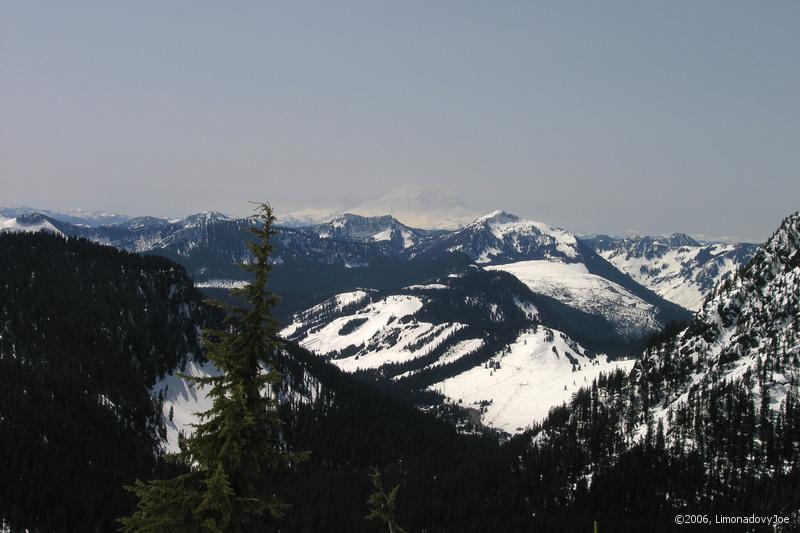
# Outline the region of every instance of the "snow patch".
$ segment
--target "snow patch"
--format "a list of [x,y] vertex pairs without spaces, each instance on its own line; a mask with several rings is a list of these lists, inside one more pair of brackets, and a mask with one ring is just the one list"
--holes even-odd
[[588,385],[603,372],[608,373],[618,368],[628,372],[635,362],[631,360],[609,361],[604,355],[591,359],[584,354],[584,350],[579,346],[568,344],[560,332],[539,327],[537,332],[529,331],[523,332],[508,348],[504,354],[499,354],[492,361],[500,367],[480,365],[431,387],[448,398],[449,402],[480,409],[483,423],[509,433],[517,433],[534,423],[545,418],[551,408],[568,401],[580,387]]

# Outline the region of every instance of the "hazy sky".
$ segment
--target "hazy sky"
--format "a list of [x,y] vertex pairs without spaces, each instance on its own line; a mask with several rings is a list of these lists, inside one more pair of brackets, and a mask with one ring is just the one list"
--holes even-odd
[[26,204],[39,207],[100,209],[132,214],[179,215],[206,209],[244,213],[250,200],[270,200],[279,211],[361,201],[405,183],[432,184],[451,191],[481,212],[501,208],[578,231],[690,232],[758,239],[766,237],[786,214],[800,208],[800,1],[792,1],[544,2],[480,1],[365,2],[167,1],[112,2],[0,0],[0,205]]

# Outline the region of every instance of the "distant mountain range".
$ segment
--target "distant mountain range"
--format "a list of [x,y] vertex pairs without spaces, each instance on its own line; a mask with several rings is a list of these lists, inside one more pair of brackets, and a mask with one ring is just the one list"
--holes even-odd
[[706,293],[722,279],[747,263],[759,246],[748,243],[724,244],[702,244],[684,233],[676,233],[666,237],[639,237],[615,238],[601,235],[586,241],[604,258],[633,279],[671,301],[691,310],[699,308]]
[[[385,242],[388,235],[395,235],[394,258],[410,264],[425,260],[462,259],[447,271],[431,269],[402,286],[361,285],[295,314],[291,324],[281,333],[348,372],[374,372],[425,403],[425,393],[434,392],[445,396],[451,403],[472,409],[483,423],[510,433],[521,431],[599,373],[631,366],[628,361],[612,362],[603,354],[632,354],[647,336],[655,333],[671,321],[689,318],[689,312],[663,299],[613,267],[587,245],[566,231],[500,211],[482,217],[456,231],[419,235],[388,217],[380,219],[349,218],[332,222],[341,235],[361,236],[362,241]],[[315,237],[334,238],[328,226],[314,226]],[[354,223],[362,223],[357,232]]]
[[753,380],[761,385],[755,391],[767,417],[770,410],[777,411],[800,382],[800,211],[786,218],[765,245],[749,251],[750,259],[746,265],[711,288],[689,325],[673,341],[646,352],[635,368],[636,375],[659,391],[658,403],[653,406],[657,415],[668,425],[667,413],[700,400],[700,390],[724,389],[737,382],[753,389]]
[[[279,396],[285,404],[287,443],[313,451],[309,462],[286,480],[303,508],[290,511],[285,523],[315,525],[342,513],[341,494],[363,503],[370,490],[364,479],[367,466],[378,464],[398,477],[409,475],[403,497],[420,497],[401,514],[405,524],[444,530],[467,511],[474,513],[459,531],[490,517],[480,530],[504,530],[511,516],[523,530],[578,530],[595,520],[605,505],[628,504],[619,517],[600,514],[601,523],[617,525],[634,511],[628,530],[640,531],[643,520],[667,524],[690,503],[730,517],[740,508],[796,516],[800,432],[800,212],[787,217],[764,246],[702,244],[687,236],[582,239],[567,231],[498,210],[450,232],[416,229],[388,216],[343,215],[314,226],[275,230],[272,286],[283,298],[281,334],[287,341],[276,362],[287,377]],[[222,319],[217,309],[204,304],[197,285],[215,294],[248,281],[234,265],[250,259],[246,246],[253,222],[207,211],[176,220],[143,217],[106,225],[75,224],[34,212],[0,219],[0,245],[5,255],[0,293],[0,435],[10,453],[0,455],[0,524],[45,530],[111,529],[130,504],[120,486],[171,466],[159,464],[162,450],[176,450],[179,432],[190,430],[194,413],[209,407],[208,397],[182,380],[180,374],[207,375],[216,370],[203,361],[199,332]],[[437,498],[465,504],[450,517],[439,518],[443,507],[438,501],[418,523],[419,506]],[[694,314],[656,293],[700,298]],[[336,529],[363,518],[363,507],[354,506]],[[78,488],[66,495],[59,489],[72,483]],[[96,242],[138,253],[124,253]]]
[[43,209],[39,209],[23,206],[16,206],[14,207],[0,207],[0,217],[11,218],[15,218],[22,215],[30,215],[36,213],[43,214],[54,219],[78,225],[97,226],[113,224],[127,221],[132,217],[113,213],[98,211],[87,211],[80,209],[76,209],[68,211],[55,211]]
[[[650,337],[672,322],[686,320],[713,286],[753,256],[755,245],[703,245],[682,233],[666,238],[643,237],[620,239],[602,236],[584,240],[567,231],[498,210],[453,230],[420,229],[404,224],[391,215],[369,217],[349,213],[306,227],[278,227],[274,239],[272,288],[283,297],[277,314],[286,326],[284,334],[345,370],[375,372],[425,403],[430,393],[446,395],[455,403],[468,400],[486,422],[511,433],[525,427],[523,420],[533,421],[543,406],[563,401],[582,380],[566,380],[543,401],[530,395],[545,390],[538,378],[560,367],[599,370],[626,363],[612,363],[607,359],[636,353]],[[128,251],[166,256],[183,265],[199,287],[216,297],[227,299],[227,289],[244,285],[250,279],[237,265],[251,260],[247,246],[252,220],[232,218],[217,212],[203,212],[179,219],[136,217],[105,225],[76,224],[44,213],[30,213],[0,220],[0,231],[48,231],[85,238]],[[505,354],[520,359],[510,367],[491,366]],[[514,379],[504,375],[509,368],[515,368]],[[522,377],[531,373],[538,379]]]

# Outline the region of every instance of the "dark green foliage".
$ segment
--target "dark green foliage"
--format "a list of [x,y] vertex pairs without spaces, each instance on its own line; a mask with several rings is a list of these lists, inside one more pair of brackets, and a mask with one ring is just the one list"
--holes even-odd
[[384,488],[380,471],[375,467],[370,474],[370,478],[375,491],[370,496],[367,501],[370,510],[366,517],[367,520],[376,520],[382,522],[387,526],[389,533],[406,533],[396,522],[395,513],[397,495],[400,485],[395,485],[387,495]]
[[688,319],[683,321],[671,321],[659,332],[649,337],[645,342],[645,349],[652,349],[658,346],[674,340],[689,324]]
[[287,451],[280,434],[282,422],[278,415],[276,394],[283,379],[275,366],[280,345],[271,311],[277,298],[265,290],[271,266],[268,261],[272,248],[270,242],[274,217],[268,204],[258,208],[259,225],[253,227],[257,240],[249,244],[253,261],[243,267],[253,275],[253,282],[236,293],[247,301],[247,308],[231,308],[227,329],[206,331],[206,356],[222,373],[217,377],[185,377],[197,387],[206,388],[213,404],[209,410],[200,414],[201,422],[196,425],[193,435],[183,441],[178,459],[189,471],[172,479],[138,482],[131,489],[139,498],[139,509],[131,516],[121,520],[124,531],[137,532],[175,531],[224,532],[264,531],[273,519],[281,517],[287,506],[274,492],[273,473],[300,457]]
[[366,318],[354,318],[345,323],[339,330],[338,333],[340,335],[347,335],[353,332],[363,325],[367,320]]
[[115,518],[130,509],[131,500],[121,487],[139,477],[150,477],[169,467],[156,458],[163,428],[160,403],[149,392],[159,376],[181,365],[188,352],[200,353],[195,327],[217,321],[217,312],[201,305],[201,297],[181,267],[161,257],[143,257],[82,240],[38,233],[34,234],[0,234],[0,460],[0,520],[35,531],[107,531],[113,529]]
[[501,447],[495,437],[459,435],[451,424],[433,418],[388,395],[374,383],[365,382],[352,375],[346,374],[305,350],[289,345],[286,373],[294,382],[310,382],[315,392],[315,401],[283,407],[287,439],[294,448],[310,450],[310,458],[287,475],[283,492],[293,505],[281,523],[291,532],[341,531],[364,532],[386,530],[363,519],[369,511],[366,501],[374,491],[368,476],[374,466],[378,466],[388,486],[400,485],[396,499],[397,521],[408,531],[457,531],[502,531],[503,512],[514,513],[504,502],[494,512],[495,498],[485,499],[479,494],[509,480],[502,472]]
[[[275,351],[268,322],[260,343],[275,356],[270,367],[286,376],[279,394],[288,400],[277,407],[245,387],[203,424],[182,455],[183,469],[165,472],[153,456],[161,410],[146,394],[151,381],[175,361],[160,360],[143,323],[118,318],[115,298],[134,299],[123,276],[95,294],[91,282],[71,290],[72,279],[53,271],[46,292],[36,286],[48,266],[30,249],[36,268],[12,272],[2,295],[21,295],[37,287],[30,312],[19,296],[2,316],[0,452],[0,516],[16,526],[42,531],[107,531],[114,510],[131,511],[130,501],[114,499],[111,482],[126,483],[134,476],[169,479],[140,487],[143,507],[154,511],[138,529],[143,531],[262,530],[272,525],[283,531],[385,531],[385,525],[366,520],[371,493],[409,531],[590,531],[596,520],[599,531],[674,531],[674,514],[770,515],[795,513],[800,506],[800,405],[797,384],[775,379],[797,365],[797,291],[781,284],[754,314],[741,313],[743,301],[726,303],[722,311],[737,328],[737,342],[725,348],[713,367],[701,339],[719,334],[714,328],[690,328],[680,336],[666,335],[648,349],[631,375],[617,372],[599,377],[530,431],[501,444],[493,435],[461,435],[450,425],[403,403],[376,374],[346,375],[328,363],[293,345]],[[248,317],[271,305],[267,295],[213,337],[215,358],[230,359],[232,375],[252,376],[252,359],[231,357],[240,347],[227,333],[248,331]],[[733,380],[714,379],[686,388],[688,378],[703,369],[710,377],[741,357],[747,348],[760,350],[754,368]],[[277,445],[273,463],[244,468],[254,459],[245,452],[238,461],[226,461],[225,447],[241,449],[252,437],[258,447]],[[70,301],[103,327],[94,330],[63,316]],[[289,449],[310,449],[312,458],[289,469],[281,467]],[[685,390],[688,396],[666,413],[666,423],[655,420],[662,402],[675,400]],[[269,420],[241,420],[248,406],[265,407]],[[113,396],[83,373],[110,379],[121,395]],[[99,392],[115,403],[104,411],[83,397]],[[391,492],[370,484],[369,471],[377,465]],[[106,321],[84,310],[99,298]],[[259,523],[272,509],[286,512],[281,521]],[[111,339],[126,338],[121,348],[104,342],[105,328],[111,328]],[[37,236],[30,244],[77,242]],[[178,327],[165,341],[183,347]],[[208,384],[223,390],[234,382],[225,378]],[[163,323],[180,324],[167,313],[155,312]],[[249,431],[257,424],[269,428],[264,437]],[[110,352],[114,372],[101,373]],[[124,275],[144,275],[125,262]],[[280,494],[293,505],[283,510],[275,495]],[[99,247],[89,245],[80,252],[90,258]],[[114,412],[113,423],[103,424],[105,411]],[[215,420],[233,422],[221,433]],[[67,448],[49,449],[54,437]],[[125,350],[127,339],[135,339],[136,350]],[[240,489],[256,497],[240,502]],[[116,255],[98,263],[107,266],[120,259]],[[277,417],[286,421],[276,438]],[[35,326],[27,330],[17,313]],[[758,270],[753,286],[768,272]],[[699,341],[686,349],[686,336]],[[777,409],[769,405],[786,393]],[[797,264],[796,255],[786,258],[789,266]],[[149,310],[158,300],[145,298]]]

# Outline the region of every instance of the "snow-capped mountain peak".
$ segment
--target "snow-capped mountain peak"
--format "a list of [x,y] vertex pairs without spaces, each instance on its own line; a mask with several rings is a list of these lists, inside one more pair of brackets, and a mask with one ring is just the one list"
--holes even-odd
[[406,226],[390,215],[370,217],[348,213],[333,218],[330,222],[306,228],[303,232],[313,234],[322,239],[331,239],[350,240],[360,242],[388,242],[397,248],[402,250],[412,247],[423,239],[425,232]]
[[692,246],[700,246],[700,243],[694,239],[690,236],[684,233],[674,233],[665,239],[670,247]]
[[478,218],[469,225],[477,224],[475,225],[488,224],[498,224],[518,222],[520,217],[502,210],[495,210],[488,214]]
[[392,190],[382,196],[347,207],[319,208],[303,209],[283,214],[278,217],[279,224],[289,227],[307,227],[322,224],[346,213],[350,213],[367,217],[377,217],[390,215],[403,224],[411,227],[429,230],[455,230],[474,220],[478,214],[464,203],[449,192],[439,188],[407,185]]
[[56,211],[52,210],[35,208],[26,206],[15,206],[11,207],[0,207],[0,217],[15,218],[21,215],[25,215],[42,214],[54,220],[82,226],[95,227],[123,222],[131,218],[127,216],[103,211],[91,211],[80,209],[76,209],[65,211]]
[[664,416],[669,409],[690,400],[690,392],[756,377],[762,383],[758,395],[767,395],[769,407],[775,410],[790,388],[800,380],[798,329],[800,322],[800,211],[786,218],[768,242],[755,253],[749,263],[734,276],[726,278],[709,293],[700,309],[688,326],[674,341],[657,347],[643,357],[635,369],[639,376],[645,376],[664,390],[659,416]]
[[44,215],[39,213],[33,213],[31,214],[22,214],[14,218],[6,218],[0,217],[0,233],[7,232],[13,233],[20,232],[34,232],[43,231],[64,235],[56,226],[51,219]]
[[572,246],[577,245],[577,240],[574,234],[565,230],[540,222],[522,218],[514,214],[501,210],[496,210],[489,214],[479,218],[469,225],[488,227],[499,234],[520,233],[538,233],[554,237],[558,242],[567,246]]
[[544,259],[570,262],[578,260],[581,255],[581,248],[574,234],[543,223],[525,219],[507,212],[498,210],[477,219],[460,230],[456,231],[444,240],[449,250],[463,252],[479,263],[483,264],[535,259]]
[[145,216],[133,218],[125,222],[114,224],[114,226],[132,230],[139,230],[145,228],[151,228],[167,226],[172,222],[169,220],[151,216]]
[[225,214],[215,211],[205,211],[187,216],[181,222],[185,227],[198,224],[206,224],[221,221],[228,221],[232,219]]
[[785,268],[795,268],[800,266],[800,212],[796,212],[785,219],[777,230],[764,246],[763,251],[756,254],[756,259],[763,257],[763,261],[781,265]]
[[698,309],[705,294],[724,277],[745,264],[758,247],[750,243],[730,244],[702,244],[684,233],[674,233],[665,237],[638,236],[619,239],[603,236],[588,240],[594,247],[598,254],[639,283],[646,286],[663,297],[688,309],[694,310]]

